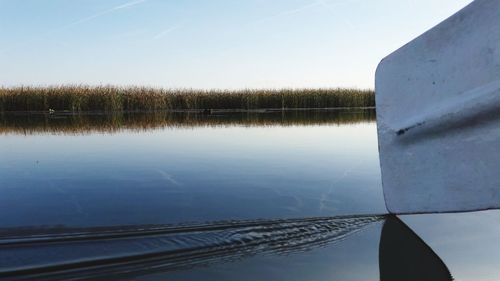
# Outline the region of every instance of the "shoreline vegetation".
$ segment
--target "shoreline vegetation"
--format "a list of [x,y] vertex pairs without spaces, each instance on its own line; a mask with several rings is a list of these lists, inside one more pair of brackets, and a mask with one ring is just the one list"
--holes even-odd
[[123,112],[146,111],[200,111],[204,113],[220,110],[247,111],[268,109],[275,110],[334,108],[373,108],[375,104],[375,96],[373,90],[367,90],[340,88],[301,89],[258,89],[224,90],[170,89],[161,89],[142,87],[88,86],[60,86],[38,87],[0,87],[0,112],[69,112],[73,113],[90,112]]
[[40,113],[27,113],[15,112],[0,114],[0,135],[13,134],[31,135],[36,134],[53,134],[74,135],[94,133],[114,133],[124,131],[135,131],[139,132],[167,128],[225,127],[238,126],[250,127],[265,126],[335,126],[375,122],[375,109],[324,109],[322,110],[257,111],[249,112],[220,112],[209,114],[197,112],[167,111],[143,112],[86,113],[68,113],[56,112],[51,114],[46,112]]

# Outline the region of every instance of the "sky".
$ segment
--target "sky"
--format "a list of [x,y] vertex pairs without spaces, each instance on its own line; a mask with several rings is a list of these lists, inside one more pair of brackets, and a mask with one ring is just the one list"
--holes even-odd
[[209,88],[228,89],[251,88],[297,88],[340,87],[373,88],[375,69],[381,59],[470,3],[471,0],[243,0],[236,1],[224,0],[104,0],[0,0],[0,86],[80,84],[93,85],[145,86],[171,88]]

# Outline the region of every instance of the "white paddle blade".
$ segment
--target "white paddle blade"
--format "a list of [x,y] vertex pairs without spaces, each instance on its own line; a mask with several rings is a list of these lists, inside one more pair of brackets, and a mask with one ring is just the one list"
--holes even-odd
[[500,0],[476,0],[459,12],[387,57],[379,64],[376,75],[376,100],[379,147],[384,193],[387,209],[392,213],[460,212],[494,208],[500,208]]

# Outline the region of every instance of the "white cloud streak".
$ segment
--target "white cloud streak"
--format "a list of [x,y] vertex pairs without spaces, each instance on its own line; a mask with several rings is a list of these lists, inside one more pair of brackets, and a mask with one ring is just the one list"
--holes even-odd
[[52,35],[59,32],[63,31],[80,24],[87,22],[91,20],[111,13],[122,9],[129,8],[148,1],[149,0],[136,0],[130,1],[125,3],[97,13],[77,20],[73,22],[63,26],[48,31],[42,34],[36,38],[33,38],[24,42],[19,43],[4,49],[0,50],[0,52],[4,53],[8,52],[13,49],[24,46],[24,45],[32,43],[42,39],[43,37]]
[[252,23],[256,24],[268,21],[277,18],[284,16],[295,14],[302,12],[306,10],[318,7],[320,7],[328,9],[333,12],[333,7],[347,4],[350,2],[355,2],[353,1],[335,1],[334,3],[330,3],[330,1],[326,0],[317,0],[313,2],[293,9],[291,9],[285,10],[273,15],[259,19]]
[[113,7],[111,10],[117,10],[126,8],[131,7],[142,3],[148,0],[134,0],[136,1],[131,1],[127,3]]
[[105,15],[113,12],[119,10],[127,8],[146,2],[148,0],[134,0],[136,1],[131,1],[100,12],[86,17],[78,20],[74,22],[60,28],[54,31],[66,30],[64,29],[66,29],[82,23],[87,22],[91,20]]
[[168,34],[177,29],[181,27],[183,25],[178,24],[173,26],[172,26],[160,32],[153,37],[153,39],[157,40],[162,38],[166,36]]
[[262,18],[253,22],[254,23],[260,23],[265,22],[269,20],[283,16],[294,14],[301,12],[308,9],[323,5],[323,1],[313,1],[315,2],[305,5],[296,8],[282,11],[278,13],[277,14]]

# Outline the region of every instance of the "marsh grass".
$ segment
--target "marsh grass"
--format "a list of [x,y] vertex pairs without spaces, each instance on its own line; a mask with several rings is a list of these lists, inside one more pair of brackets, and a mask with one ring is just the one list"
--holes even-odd
[[24,87],[0,88],[0,112],[17,111],[58,111],[81,112],[98,111],[103,112],[126,111],[184,110],[232,109],[237,110],[272,109],[327,108],[350,107],[375,107],[374,93],[370,90],[346,89],[341,88],[331,89],[282,89],[274,90],[268,89],[254,90],[250,89],[236,90],[159,89],[142,87],[86,86],[56,86],[54,87]]
[[247,127],[262,126],[330,126],[352,124],[375,121],[375,110],[361,110],[345,109],[343,110],[325,110],[279,111],[259,113],[255,112],[224,112],[212,114],[207,114],[192,112],[179,112],[159,111],[146,113],[142,112],[129,113],[123,112],[117,112],[109,114],[53,114],[43,113],[33,114],[11,113],[0,114],[0,134],[21,134],[25,135],[38,134],[66,134],[75,135],[93,133],[113,133],[123,131],[146,131],[167,128],[225,127],[232,126],[243,126]]

